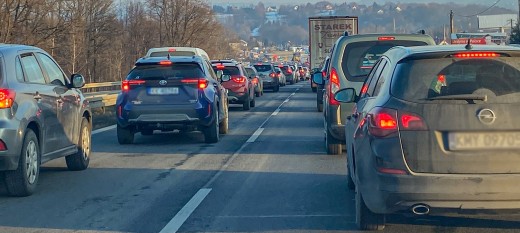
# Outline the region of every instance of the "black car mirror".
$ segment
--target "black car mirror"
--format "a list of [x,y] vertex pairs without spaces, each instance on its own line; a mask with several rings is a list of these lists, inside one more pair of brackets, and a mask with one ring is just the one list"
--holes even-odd
[[79,74],[72,74],[71,77],[72,83],[72,87],[75,88],[81,88],[85,86],[86,82],[83,76]]
[[229,75],[223,75],[222,74],[221,79],[223,82],[227,82],[227,81],[231,80],[231,76]]
[[319,85],[323,85],[324,82],[322,73],[321,72],[317,72],[312,75],[312,82]]
[[336,100],[343,103],[351,103],[356,102],[357,98],[356,92],[354,88],[344,88],[346,89],[342,89],[336,92],[334,96],[335,100]]

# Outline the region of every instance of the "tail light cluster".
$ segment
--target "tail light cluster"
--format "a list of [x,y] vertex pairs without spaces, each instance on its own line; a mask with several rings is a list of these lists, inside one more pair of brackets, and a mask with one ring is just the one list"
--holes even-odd
[[272,78],[276,78],[277,76],[277,74],[273,72],[274,73],[270,73],[269,76]]
[[288,66],[287,72],[288,74],[292,74],[293,72],[291,68],[289,67]]
[[416,131],[427,130],[428,128],[422,117],[416,114],[406,112],[398,111],[394,109],[384,108],[377,107],[370,111],[367,116],[368,124],[368,130],[371,135],[378,137],[386,137],[398,132],[399,131]]
[[199,90],[200,89],[205,89],[208,85],[208,81],[204,78],[186,78],[181,80],[181,83],[186,84],[196,84]]
[[340,86],[339,79],[337,72],[335,68],[331,68],[330,77],[330,81],[328,87],[328,94],[329,104],[332,105],[340,105],[340,102],[338,101],[334,98],[334,94],[338,91]]
[[[205,89],[208,85],[208,81],[204,78],[186,78],[181,80],[180,81],[181,84],[196,85],[198,89]],[[147,83],[146,82],[145,80],[126,80],[122,82],[121,88],[123,92],[126,92],[130,90],[136,86],[139,86]]]
[[238,75],[236,76],[232,76],[231,78],[234,82],[239,83],[245,83],[245,82],[247,78],[244,76]]
[[133,86],[136,86],[145,84],[147,82],[144,80],[126,80],[122,82],[121,88],[123,92],[125,92],[131,90]]
[[0,89],[0,109],[11,108],[14,102],[16,94],[14,90],[8,89]]

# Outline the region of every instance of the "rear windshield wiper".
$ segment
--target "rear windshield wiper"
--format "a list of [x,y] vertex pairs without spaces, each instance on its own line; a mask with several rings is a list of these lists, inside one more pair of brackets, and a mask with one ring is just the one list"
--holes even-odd
[[460,95],[452,95],[438,96],[424,99],[427,100],[467,100],[469,101],[474,100],[487,101],[487,95],[479,95],[467,94],[464,94]]

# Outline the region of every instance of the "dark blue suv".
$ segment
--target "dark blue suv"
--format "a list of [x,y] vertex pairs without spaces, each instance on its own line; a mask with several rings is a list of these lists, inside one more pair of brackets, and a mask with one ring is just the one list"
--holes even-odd
[[188,57],[152,57],[139,59],[122,84],[122,91],[118,97],[116,105],[118,143],[123,144],[133,144],[135,133],[139,132],[143,135],[152,135],[155,130],[166,131],[180,130],[185,131],[193,131],[198,130],[203,132],[207,143],[214,143],[219,141],[219,133],[226,134],[228,130],[228,107],[227,92],[221,85],[219,79],[211,67],[210,61],[200,56],[192,56]]

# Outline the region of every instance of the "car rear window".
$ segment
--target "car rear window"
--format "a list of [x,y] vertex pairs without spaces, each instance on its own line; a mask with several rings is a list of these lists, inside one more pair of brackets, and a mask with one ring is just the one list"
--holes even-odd
[[271,66],[272,65],[254,65],[255,69],[259,72],[268,72],[272,71]]
[[[239,71],[238,67],[234,66],[225,66],[223,70],[221,71],[223,71],[223,75],[241,75],[240,70]],[[216,73],[218,71],[215,66],[213,68]]]
[[361,82],[365,81],[366,77],[376,62],[386,51],[395,46],[422,46],[428,43],[421,41],[393,40],[391,41],[370,41],[354,42],[347,45],[342,59],[342,68],[345,73],[346,78],[350,81]]
[[[486,103],[520,103],[520,57],[503,57],[490,59],[481,58],[477,59],[461,59],[457,60],[451,58],[433,59],[411,60],[405,61],[397,65],[397,68],[393,76],[395,80],[392,84],[391,92],[393,96],[405,100],[416,102],[426,102],[441,98],[444,96],[459,96],[463,95],[478,96],[486,96]],[[456,100],[466,103],[466,100]]]
[[166,51],[160,51],[158,52],[152,52],[150,55],[150,57],[164,57],[168,56],[168,53],[171,56],[194,56],[195,54],[194,52],[188,51],[170,51],[172,52]]
[[150,80],[165,79],[170,80],[174,79],[191,78],[198,78],[205,77],[204,73],[198,63],[175,63],[171,66],[149,65],[141,65],[137,66],[131,71],[127,77],[127,80],[139,79],[142,80]]
[[255,73],[253,69],[251,68],[245,68],[246,71],[248,75],[248,76],[252,77],[250,76],[255,76]]

